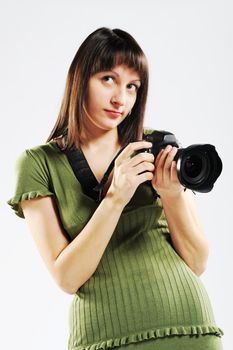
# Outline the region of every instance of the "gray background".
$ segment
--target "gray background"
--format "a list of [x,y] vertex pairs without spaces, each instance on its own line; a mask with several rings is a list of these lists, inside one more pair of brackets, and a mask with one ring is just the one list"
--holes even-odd
[[67,348],[68,332],[68,309],[73,297],[61,291],[46,270],[24,221],[16,217],[5,203],[13,194],[15,160],[24,149],[44,143],[56,119],[64,89],[67,71],[77,49],[85,37],[100,26],[118,27],[131,33],[143,48],[148,58],[150,67],[150,89],[146,117],[146,126],[173,131],[184,147],[194,143],[213,143],[222,157],[224,167],[223,172],[212,193],[196,195],[200,214],[211,249],[207,270],[201,277],[210,296],[218,325],[226,331],[223,341],[226,350],[230,350],[232,299],[232,203],[233,197],[231,181],[232,177],[232,143],[230,119],[232,115],[233,69],[233,8],[231,0],[177,0],[139,1],[135,0],[101,1],[48,0],[32,1],[27,0],[15,1],[0,1],[0,23],[1,61],[0,70],[1,92],[1,234],[0,257],[1,270],[0,327],[1,331],[0,348],[6,350],[17,349],[34,350],[49,349],[63,350]]

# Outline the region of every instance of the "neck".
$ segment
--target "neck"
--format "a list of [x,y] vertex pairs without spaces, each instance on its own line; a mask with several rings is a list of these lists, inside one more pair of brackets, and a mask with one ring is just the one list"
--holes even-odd
[[106,131],[104,130],[99,130],[101,129],[95,130],[85,129],[85,130],[82,135],[82,141],[81,143],[82,147],[96,149],[102,148],[109,149],[117,147],[117,149],[120,145],[119,144],[118,131],[116,127],[115,129]]

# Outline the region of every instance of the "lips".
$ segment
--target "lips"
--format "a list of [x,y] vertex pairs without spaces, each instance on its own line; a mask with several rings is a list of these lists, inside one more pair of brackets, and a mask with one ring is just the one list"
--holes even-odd
[[118,115],[122,115],[123,113],[124,112],[120,112],[115,110],[111,110],[105,109],[106,112],[108,112]]
[[121,117],[123,113],[124,112],[121,112],[113,110],[109,110],[105,109],[105,111],[109,117],[114,119],[117,118]]

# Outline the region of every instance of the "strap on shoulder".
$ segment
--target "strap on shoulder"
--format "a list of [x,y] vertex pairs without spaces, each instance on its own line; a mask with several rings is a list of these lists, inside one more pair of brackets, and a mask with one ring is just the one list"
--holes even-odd
[[[99,204],[103,198],[103,190],[106,183],[112,170],[113,170],[115,161],[116,159],[126,146],[122,147],[111,162],[103,177],[100,182],[97,181],[92,172],[88,164],[82,151],[74,147],[69,149],[66,148],[67,137],[67,133],[64,133],[62,140],[62,144],[63,148],[62,150],[66,155],[74,173],[77,179],[80,183],[83,189],[85,194],[86,194],[92,198]],[[143,133],[143,138],[145,135]]]

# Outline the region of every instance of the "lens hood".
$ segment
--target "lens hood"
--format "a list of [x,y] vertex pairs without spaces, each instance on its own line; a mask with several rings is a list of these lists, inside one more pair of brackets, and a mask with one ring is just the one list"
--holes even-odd
[[185,148],[179,148],[175,158],[177,162],[177,173],[180,183],[184,186],[195,191],[204,193],[208,192],[212,190],[214,184],[222,171],[222,162],[214,146],[210,144],[195,144]]

